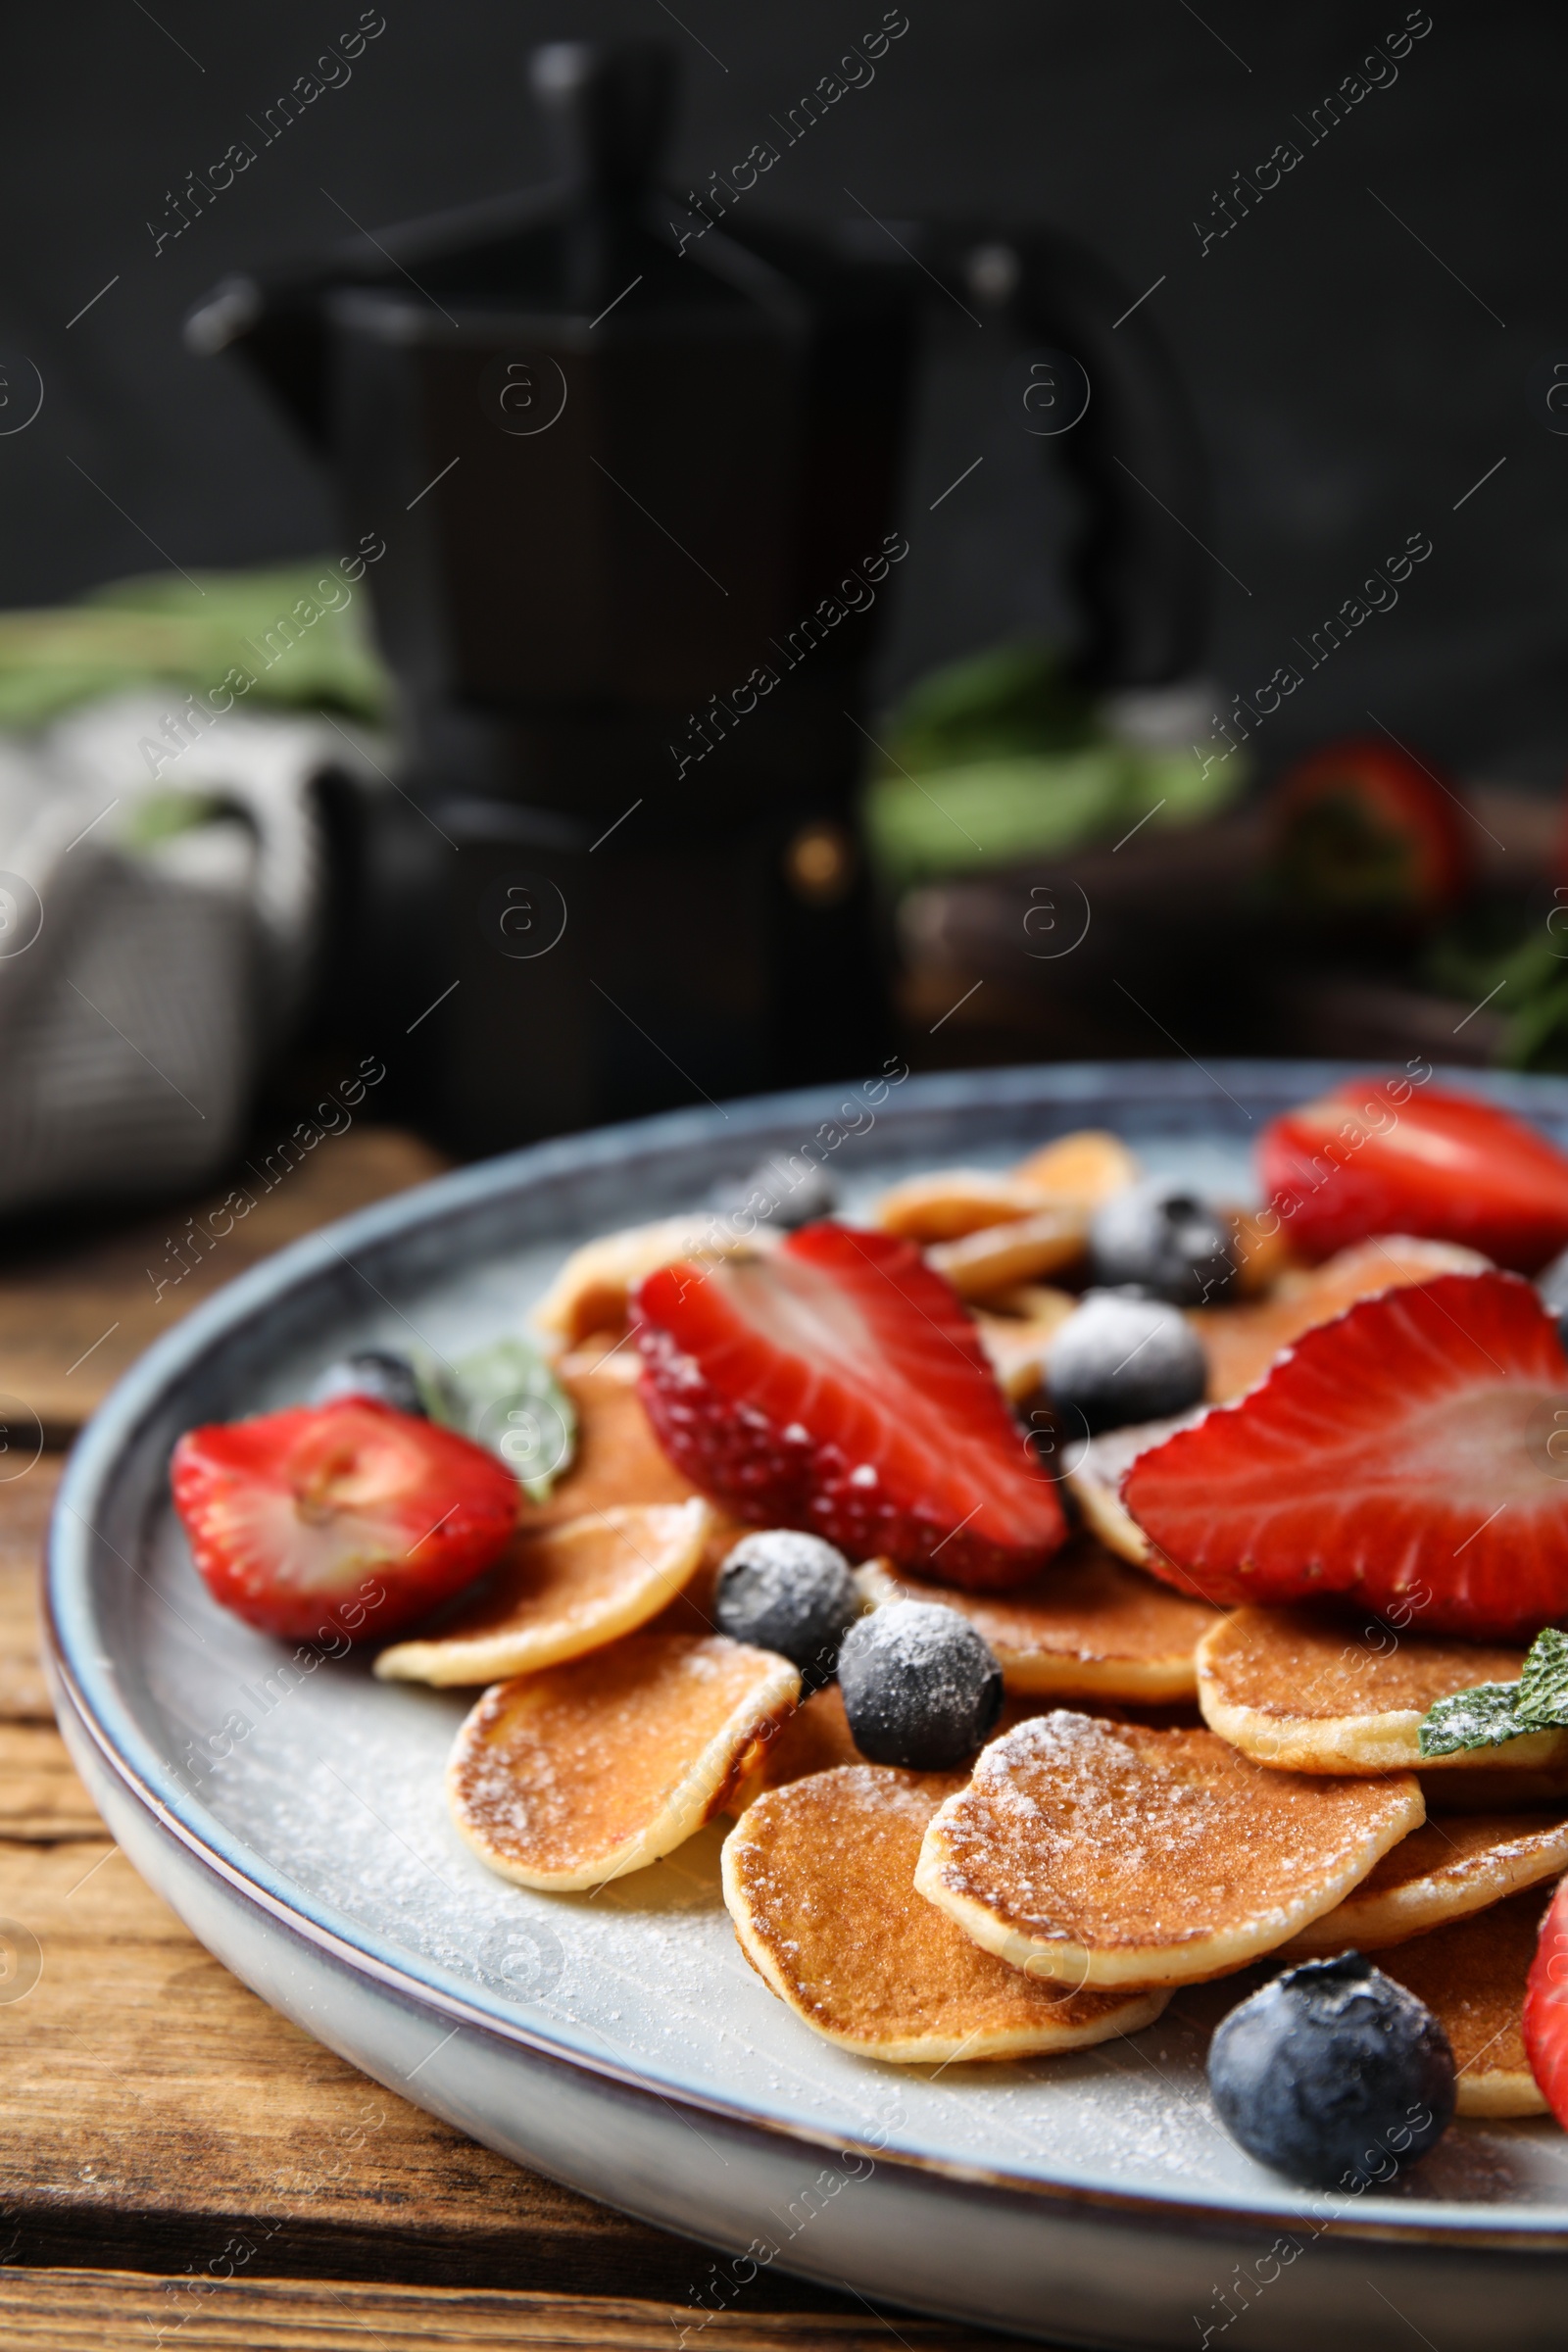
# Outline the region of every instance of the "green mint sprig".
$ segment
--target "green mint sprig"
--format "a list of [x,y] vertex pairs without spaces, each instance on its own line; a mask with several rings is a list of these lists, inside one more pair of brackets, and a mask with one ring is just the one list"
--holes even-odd
[[537,1351],[521,1339],[504,1338],[445,1368],[424,1358],[416,1366],[430,1416],[485,1446],[505,1461],[534,1503],[547,1502],[554,1481],[571,1465],[577,1443],[576,1413],[570,1398]]
[[1421,1758],[1433,1758],[1494,1745],[1545,1729],[1568,1728],[1568,1634],[1549,1626],[1535,1639],[1525,1660],[1518,1684],[1483,1684],[1452,1693],[1433,1703],[1419,1727],[1418,1741]]

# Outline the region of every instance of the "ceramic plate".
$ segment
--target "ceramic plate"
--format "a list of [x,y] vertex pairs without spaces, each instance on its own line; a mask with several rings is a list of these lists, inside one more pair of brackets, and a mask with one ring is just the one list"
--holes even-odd
[[[346,1345],[421,1343],[449,1357],[515,1324],[580,1238],[700,1203],[714,1181],[856,1125],[829,1156],[846,1212],[900,1172],[940,1163],[1003,1164],[1054,1134],[1090,1124],[1119,1131],[1152,1167],[1245,1198],[1251,1140],[1267,1117],[1342,1073],[1322,1065],[1180,1063],[975,1072],[860,1090],[772,1098],[552,1143],[450,1176],[311,1237],[234,1283],[171,1332],[122,1381],[80,1440],[60,1492],[46,1572],[55,1702],[74,1757],[129,1858],[219,1957],[266,1999],[369,2074],[513,2158],[725,2254],[693,2252],[691,2343],[713,2308],[744,2308],[771,2265],[897,2303],[1083,2344],[1300,2344],[1526,2347],[1557,2342],[1568,2277],[1568,2140],[1548,2124],[1462,2124],[1425,2165],[1356,2199],[1299,2193],[1250,2162],[1214,2124],[1201,2074],[1208,2029],[1237,1996],[1234,1984],[1183,1993],[1145,2034],[1063,2059],[926,2069],[881,2067],[819,2041],[770,1994],[740,1954],[719,1895],[717,1825],[661,1864],[591,1896],[535,1895],[488,1875],[447,1821],[441,1775],[465,1696],[374,1682],[359,1653],[302,1675],[286,1650],[213,1606],[195,1575],[166,1494],[169,1451],[187,1425],[291,1401]],[[1495,1095],[1568,1142],[1568,1081],[1474,1078]]]

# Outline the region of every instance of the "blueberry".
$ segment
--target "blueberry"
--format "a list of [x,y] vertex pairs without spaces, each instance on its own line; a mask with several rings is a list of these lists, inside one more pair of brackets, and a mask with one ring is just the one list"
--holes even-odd
[[738,1215],[743,1212],[775,1229],[792,1230],[832,1214],[837,1202],[836,1189],[818,1164],[781,1159],[759,1163],[745,1179],[721,1181],[710,1193],[710,1203],[723,1214]]
[[363,1349],[335,1361],[319,1376],[311,1393],[310,1402],[320,1403],[353,1395],[368,1396],[399,1411],[426,1419],[429,1413],[413,1363],[404,1355],[385,1349]]
[[851,1733],[861,1753],[874,1762],[915,1769],[942,1769],[966,1761],[991,1734],[1003,1704],[1003,1675],[995,1653],[967,1619],[955,1609],[923,1602],[902,1601],[883,1606],[852,1628],[839,1654],[839,1678]]
[[1441,2023],[1424,2004],[1356,1952],[1330,1960],[1312,1961],[1289,1970],[1247,1999],[1225,2018],[1212,2038],[1207,2079],[1219,2118],[1248,2153],[1296,2180],[1320,2185],[1359,2186],[1392,2180],[1396,2169],[1423,2156],[1442,2135],[1454,2115],[1456,2094],[1453,2053]]
[[1234,1248],[1225,1221],[1186,1187],[1166,1179],[1146,1179],[1111,1196],[1096,1212],[1090,1226],[1090,1251],[1097,1281],[1106,1286],[1133,1285],[1175,1304],[1198,1305],[1231,1283],[1235,1273]]
[[1174,1305],[1124,1291],[1092,1290],[1054,1334],[1047,1352],[1046,1377],[1050,1396],[1055,1406],[1076,1411],[1091,1431],[1176,1415],[1201,1399],[1206,1383],[1206,1362],[1200,1341]]
[[800,1669],[808,1693],[832,1680],[842,1639],[862,1610],[860,1597],[843,1553],[816,1535],[789,1530],[772,1530],[747,1536],[729,1551],[720,1571],[713,1612],[718,1629],[729,1638],[783,1654]]

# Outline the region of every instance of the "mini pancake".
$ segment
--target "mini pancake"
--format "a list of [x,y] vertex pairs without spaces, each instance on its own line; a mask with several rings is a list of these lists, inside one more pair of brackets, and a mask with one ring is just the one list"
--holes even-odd
[[983,1750],[968,1787],[945,1802],[926,1833],[914,1885],[977,1942],[1019,1969],[1079,1987],[1186,1983],[1226,1975],[1278,1945],[1345,1897],[1388,1849],[1422,1822],[1425,1808],[1413,1775],[1371,1782],[1272,1773],[1250,1763],[1208,1732],[1152,1728],[1059,1710],[1026,1721]]
[[1152,1553],[1149,1540],[1120,1501],[1120,1481],[1139,1454],[1200,1417],[1205,1407],[1191,1412],[1108,1430],[1085,1441],[1073,1461],[1074,1446],[1069,1442],[1064,1479],[1090,1530],[1111,1552],[1136,1565],[1146,1564]]
[[1531,2071],[1522,2034],[1522,2004],[1547,1896],[1537,1887],[1379,1956],[1377,1965],[1420,1998],[1442,2022],[1452,2047],[1457,2071],[1457,2113],[1468,2117],[1519,2118],[1550,2112]]
[[641,1357],[625,1330],[607,1329],[591,1331],[555,1358],[553,1367],[558,1380],[568,1383],[588,1375],[602,1374],[607,1381],[634,1389],[642,1371]]
[[[577,1415],[577,1441],[573,1461],[543,1505],[519,1502],[518,1531],[527,1534],[617,1508],[682,1503],[701,1498],[698,1490],[670,1463],[658,1444],[635,1385],[641,1363],[634,1350],[609,1337],[594,1335],[603,1345],[559,1358],[556,1369],[572,1400]],[[710,1631],[708,1606],[719,1563],[748,1528],[732,1515],[710,1503],[707,1541],[685,1597],[672,1602],[673,1620],[658,1630]]]
[[1265,1213],[1232,1206],[1222,1212],[1231,1226],[1233,1250],[1237,1267],[1236,1290],[1243,1299],[1266,1296],[1286,1274],[1295,1270],[1299,1263],[1291,1247],[1288,1227],[1276,1214],[1272,1228],[1265,1228],[1263,1217]]
[[1208,1361],[1207,1398],[1211,1402],[1231,1400],[1257,1384],[1282,1348],[1315,1326],[1333,1319],[1357,1301],[1390,1289],[1419,1284],[1444,1273],[1485,1271],[1492,1262],[1472,1250],[1442,1242],[1393,1235],[1363,1242],[1345,1250],[1319,1267],[1285,1274],[1269,1298],[1250,1303],[1193,1310],[1188,1318],[1201,1339]]
[[679,1503],[691,1499],[698,1491],[668,1460],[658,1444],[636,1389],[620,1375],[620,1359],[638,1360],[630,1345],[622,1347],[613,1362],[600,1362],[596,1368],[564,1374],[564,1383],[577,1413],[577,1443],[569,1469],[555,1483],[548,1502],[536,1506],[525,1499],[519,1504],[518,1525],[524,1532],[549,1527],[618,1506]]
[[796,1702],[800,1677],[782,1657],[715,1636],[634,1634],[593,1654],[494,1686],[482,1695],[460,1730],[448,1770],[449,1802],[457,1828],[490,1868],[518,1884],[556,1891],[595,1886],[668,1854],[724,1804],[728,1791],[750,1764],[756,1744]]
[[1014,1181],[1092,1209],[1141,1178],[1141,1163],[1117,1135],[1103,1130],[1075,1131],[1031,1153],[1011,1170]]
[[994,1225],[1014,1222],[1053,1204],[1050,1193],[1006,1175],[978,1170],[953,1169],[919,1175],[896,1186],[879,1200],[873,1215],[881,1229],[925,1246],[953,1241]]
[[[766,1790],[787,1786],[804,1778],[843,1766],[867,1763],[851,1735],[841,1690],[835,1683],[804,1701],[759,1747],[751,1767],[723,1808],[738,1817]],[[997,1728],[997,1736],[1041,1710],[1039,1702],[1015,1695],[1004,1697]],[[921,1781],[934,1776],[917,1774]]]
[[1001,1294],[973,1311],[974,1320],[997,1380],[1014,1404],[1034,1395],[1042,1387],[1050,1342],[1079,1302],[1072,1294],[1044,1285],[1030,1285]]
[[851,1734],[841,1691],[836,1682],[809,1696],[777,1726],[727,1802],[726,1809],[738,1818],[767,1790],[781,1788],[811,1775],[865,1762]]
[[925,1251],[927,1262],[947,1279],[964,1299],[982,1299],[1072,1265],[1082,1257],[1088,1237],[1088,1213],[1070,1204],[1054,1204],[1010,1222],[993,1224],[956,1240],[932,1245]]
[[397,1642],[375,1660],[375,1677],[446,1686],[484,1683],[530,1673],[598,1648],[646,1624],[681,1593],[703,1559],[711,1515],[705,1501],[695,1498],[681,1504],[618,1506],[515,1537],[483,1592],[430,1638]]
[[1293,1959],[1338,1953],[1352,1948],[1368,1951],[1398,1943],[1473,1914],[1568,1870],[1568,1818],[1545,1820],[1530,1815],[1478,1814],[1431,1817],[1381,1859],[1346,1900],[1294,1937],[1283,1956]]
[[776,1238],[765,1226],[742,1236],[732,1220],[713,1210],[666,1218],[592,1240],[572,1252],[532,1313],[535,1324],[570,1348],[598,1330],[621,1331],[626,1324],[630,1292],[645,1276],[678,1260],[712,1261],[722,1257],[755,1255],[776,1246]]
[[1161,2013],[1166,1992],[1063,1991],[1037,1982],[982,1950],[912,1888],[923,1835],[938,1805],[964,1786],[961,1775],[910,1773],[860,1763],[820,1773],[759,1798],[729,1835],[722,1850],[722,1888],[743,1951],[766,1983],[815,2033],[860,2055],[903,2064],[1013,2058],[1077,2048],[1142,2029]]
[[996,1652],[1008,1692],[1156,1702],[1195,1695],[1198,1641],[1220,1620],[1219,1612],[1174,1592],[1117,1559],[1093,1538],[1079,1538],[1029,1585],[993,1596],[918,1583],[875,1561],[858,1571],[858,1582],[874,1607],[906,1597],[952,1607],[967,1618]]
[[1568,1732],[1544,1730],[1491,1747],[1459,1751],[1453,1758],[1420,1757],[1419,1723],[1436,1699],[1480,1683],[1518,1681],[1524,1651],[1396,1630],[1379,1620],[1293,1606],[1235,1610],[1203,1638],[1198,1652],[1199,1704],[1209,1728],[1259,1763],[1301,1772],[1360,1775],[1416,1769],[1433,1776],[1456,1765],[1500,1777],[1568,1761]]

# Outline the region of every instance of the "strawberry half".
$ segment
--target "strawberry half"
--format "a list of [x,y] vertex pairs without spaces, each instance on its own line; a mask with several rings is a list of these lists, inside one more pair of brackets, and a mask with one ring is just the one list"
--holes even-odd
[[172,1491],[199,1572],[216,1599],[263,1631],[296,1640],[316,1637],[334,1608],[347,1602],[372,1613],[376,1640],[397,1631],[473,1580],[496,1559],[516,1525],[519,1489],[498,1457],[452,1431],[354,1395],[328,1403],[191,1429],[178,1440],[172,1462]]
[[1260,1177],[1296,1247],[1316,1259],[1372,1235],[1398,1233],[1464,1244],[1520,1272],[1536,1272],[1568,1243],[1568,1157],[1523,1121],[1484,1102],[1435,1087],[1367,1079],[1344,1083],[1321,1099],[1272,1121],[1259,1142]]
[[1122,1480],[1123,1502],[1156,1548],[1150,1565],[1171,1584],[1219,1605],[1289,1603],[1341,1593],[1420,1630],[1522,1642],[1568,1612],[1568,1367],[1555,1321],[1526,1282],[1490,1270],[1384,1292],[1301,1336],[1249,1394],[1138,1456]]
[[1305,759],[1282,779],[1273,800],[1274,862],[1294,905],[1329,919],[1352,924],[1379,917],[1385,926],[1420,924],[1442,913],[1463,895],[1474,879],[1473,826],[1457,794],[1431,769],[1396,746],[1375,739],[1351,738],[1326,746]]
[[1532,2073],[1555,2119],[1568,2129],[1568,1882],[1566,1878],[1558,1886],[1542,1925],[1537,1951],[1529,1973],[1522,2016],[1523,2038]]
[[1028,1452],[957,1296],[907,1241],[823,1222],[800,1230],[764,1258],[666,1267],[643,1280],[635,1303],[644,1404],[666,1455],[689,1479],[749,1522],[815,1531],[860,1561],[877,1554],[963,1587],[998,1589],[1027,1580],[1065,1539],[1065,1520],[1052,1481]]

